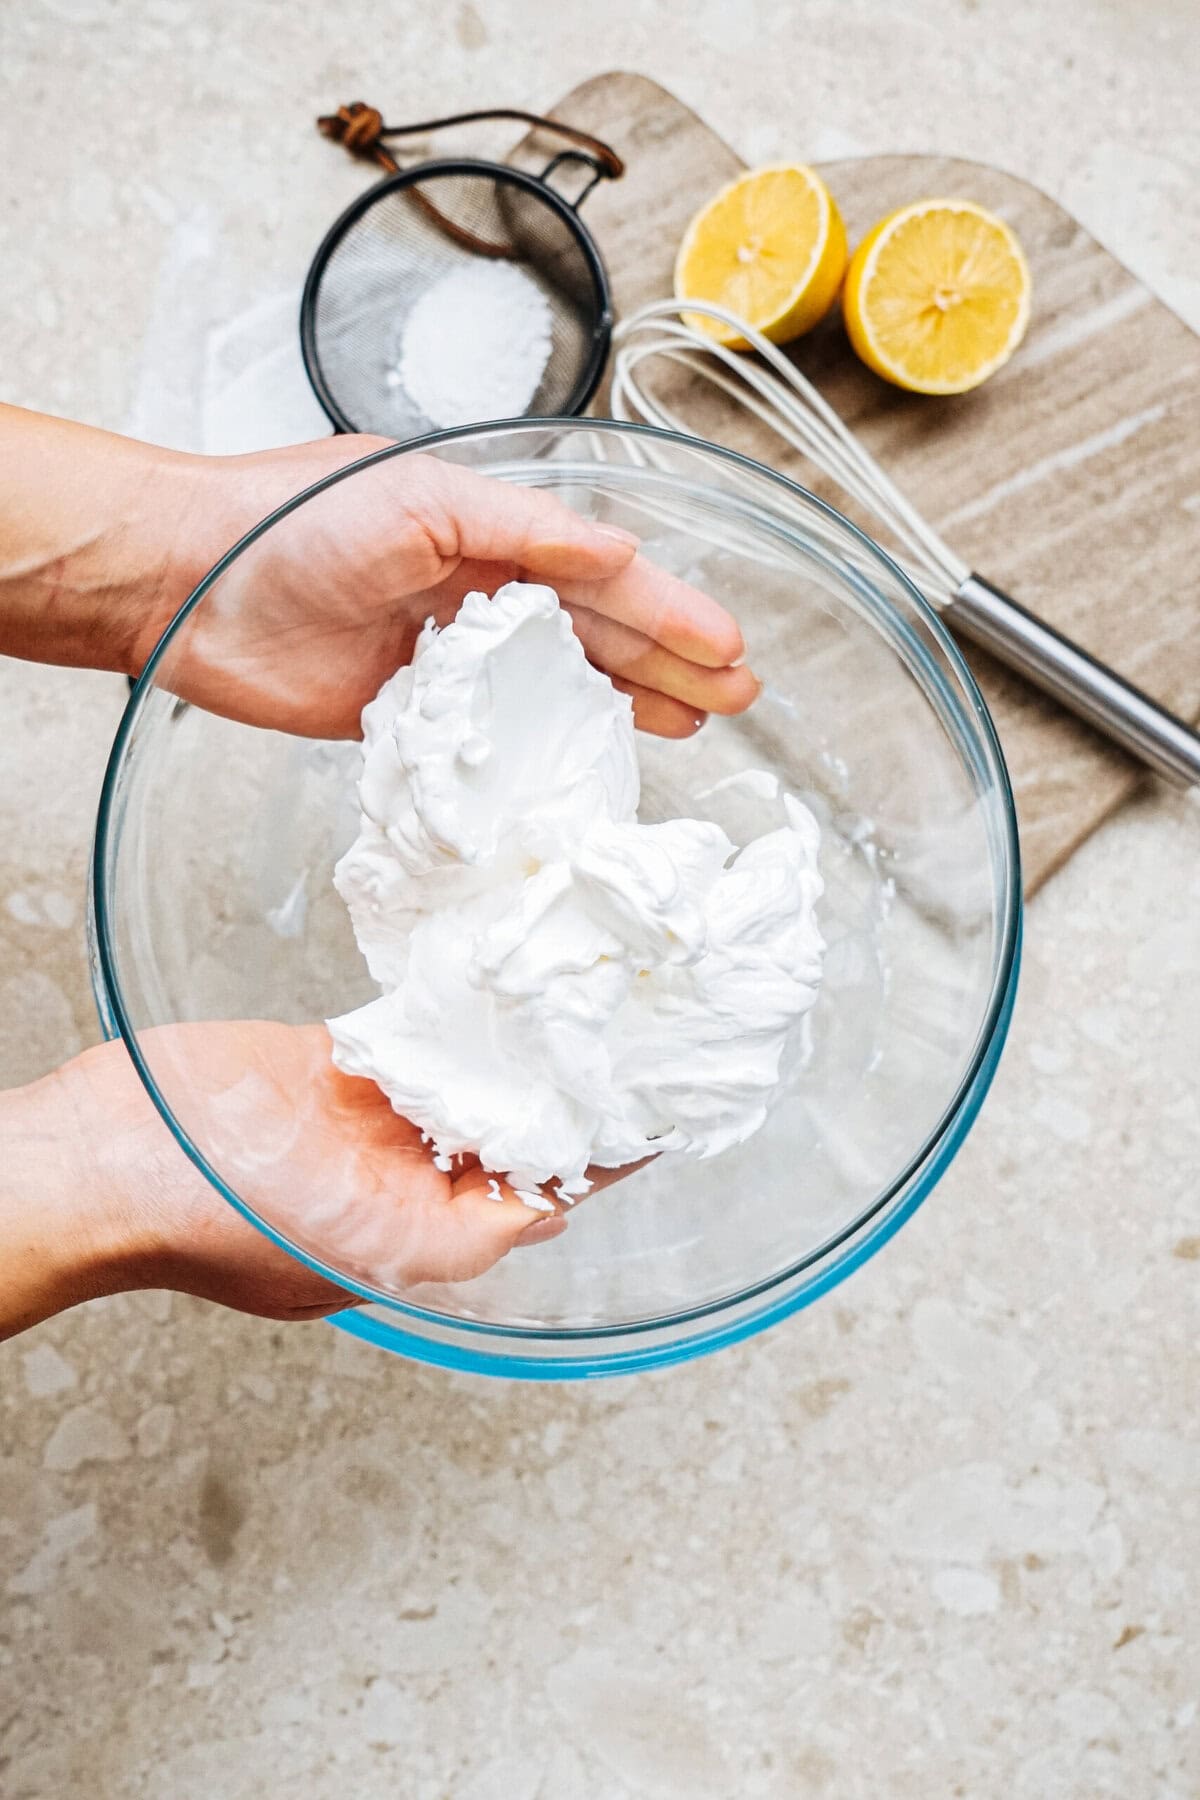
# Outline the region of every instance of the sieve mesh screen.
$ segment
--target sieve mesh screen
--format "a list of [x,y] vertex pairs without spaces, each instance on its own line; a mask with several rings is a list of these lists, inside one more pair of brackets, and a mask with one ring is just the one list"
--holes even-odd
[[[608,341],[609,319],[606,286],[598,259],[572,209],[535,180],[496,165],[451,164],[412,171],[373,190],[334,228],[308,279],[302,323],[306,361],[324,406],[339,427],[406,439],[435,430],[440,422],[426,417],[398,378],[407,321],[420,298],[445,277],[478,261],[509,263],[536,285],[549,310],[551,338],[545,368],[526,410],[530,416],[565,416],[581,410],[593,391]],[[476,423],[492,416],[484,409]]]

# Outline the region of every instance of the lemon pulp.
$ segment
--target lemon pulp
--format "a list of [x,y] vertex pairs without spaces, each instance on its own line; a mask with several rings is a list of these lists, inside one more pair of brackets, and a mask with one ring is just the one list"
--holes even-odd
[[1025,332],[1030,311],[1031,278],[1020,244],[1005,222],[971,201],[925,199],[890,214],[869,233],[851,259],[845,282],[843,308],[848,334],[859,357],[880,376],[912,391],[934,394],[962,393],[978,385],[1010,358]]
[[[751,171],[730,182],[690,221],[676,260],[674,283],[676,299],[707,300],[727,308],[775,343],[784,343],[812,328],[832,307],[846,267],[847,248],[844,224],[826,185],[812,169],[798,164],[779,164]],[[747,347],[737,331],[717,321],[691,315],[687,322],[732,348]]]

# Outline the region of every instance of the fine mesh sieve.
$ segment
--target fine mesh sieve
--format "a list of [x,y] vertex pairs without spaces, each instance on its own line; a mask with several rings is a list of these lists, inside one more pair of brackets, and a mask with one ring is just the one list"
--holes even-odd
[[[447,425],[486,422],[501,415],[566,416],[581,412],[599,384],[613,326],[608,281],[597,248],[578,216],[578,207],[599,178],[619,176],[624,166],[610,147],[573,128],[507,109],[399,128],[384,127],[377,111],[357,103],[319,121],[321,129],[389,172],[349,207],[326,236],[310,268],[301,306],[301,341],[306,368],[319,401],[338,431],[369,431],[404,441]],[[501,268],[517,272],[501,279],[531,311],[539,334],[526,380],[510,369],[507,390],[518,402],[496,411],[507,384],[482,380],[469,416],[437,416],[428,399],[428,383],[411,382],[413,343],[423,299],[427,331],[429,307],[447,300],[447,328],[461,332],[464,360],[488,332],[497,343],[497,357],[517,356],[521,346],[504,344],[492,304],[497,277],[462,273]],[[503,164],[473,159],[439,160],[400,170],[382,140],[476,119],[515,117],[570,138],[575,147],[557,153],[537,175]],[[556,168],[580,165],[589,177],[575,199],[566,198],[548,180]]]

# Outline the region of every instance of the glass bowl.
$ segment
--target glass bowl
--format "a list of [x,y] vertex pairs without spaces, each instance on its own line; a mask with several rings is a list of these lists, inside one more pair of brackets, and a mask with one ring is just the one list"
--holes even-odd
[[[829,1290],[882,1244],[914,1210],[949,1164],[978,1110],[996,1067],[1013,1003],[1022,912],[1013,796],[989,715],[958,650],[932,611],[893,563],[849,522],[795,484],[732,453],[683,437],[606,421],[524,421],[454,431],[381,452],[322,481],[262,521],[201,582],[158,645],[127,706],[106,773],[94,849],[91,932],[94,987],[104,1031],[123,1037],[149,1093],[184,1149],[221,1194],[278,1243],[368,1302],[333,1319],[336,1327],[412,1357],[479,1372],[546,1378],[617,1373],[692,1357],[760,1329]],[[263,1130],[251,1086],[218,1107],[200,1103],[164,1023],[219,1018],[309,1022],[345,1012],[374,993],[330,875],[355,833],[358,746],[238,725],[177,699],[171,683],[193,635],[231,618],[251,627],[300,509],[320,509],[328,555],[343,574],[354,566],[355,533],[340,530],[351,482],[357,507],[394,509],[407,458],[418,449],[510,482],[553,491],[581,513],[637,531],[647,556],[721,600],[738,618],[765,692],[742,719],[715,719],[686,743],[639,736],[644,817],[714,817],[737,842],[758,833],[752,802],[707,790],[746,768],[770,769],[815,812],[822,828],[824,981],[801,1055],[794,1057],[766,1126],[741,1147],[706,1162],[665,1157],[578,1207],[561,1239],[520,1250],[475,1281],[397,1291],[345,1248],[333,1207],[285,1233],[261,1198],[263,1166],[287,1169],[287,1133]]]

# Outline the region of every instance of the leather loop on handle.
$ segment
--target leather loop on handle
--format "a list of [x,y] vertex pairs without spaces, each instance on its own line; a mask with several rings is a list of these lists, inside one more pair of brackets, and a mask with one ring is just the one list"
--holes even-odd
[[388,173],[399,173],[399,165],[380,140],[385,128],[382,117],[378,110],[361,102],[340,106],[335,114],[318,116],[317,125],[322,134],[344,145],[350,153],[367,160],[374,160]]
[[624,173],[625,163],[611,146],[587,132],[559,121],[521,109],[505,108],[476,110],[396,127],[386,126],[378,109],[358,101],[338,108],[336,113],[318,117],[318,129],[325,135],[344,144],[351,153],[376,162],[389,173],[397,173],[399,167],[383,139],[424,135],[446,127],[498,119],[514,120],[555,134],[592,153],[603,175],[616,180]]

